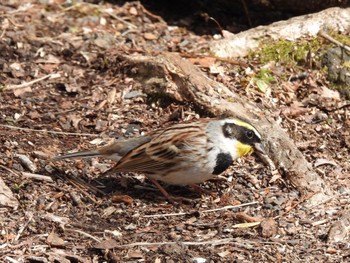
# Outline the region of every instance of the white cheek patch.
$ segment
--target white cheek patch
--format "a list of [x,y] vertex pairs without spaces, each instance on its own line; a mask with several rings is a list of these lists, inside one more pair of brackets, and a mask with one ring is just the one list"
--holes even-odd
[[227,150],[230,153],[233,160],[235,160],[240,157],[239,156],[236,149],[237,149],[237,140],[233,140],[225,137],[223,140],[223,145],[221,146],[222,148]]

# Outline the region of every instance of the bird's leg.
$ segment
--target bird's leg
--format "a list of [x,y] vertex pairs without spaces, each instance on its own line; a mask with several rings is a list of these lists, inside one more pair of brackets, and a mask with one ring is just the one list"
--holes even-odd
[[196,184],[191,184],[190,186],[193,191],[199,193],[201,195],[205,194],[209,195],[213,197],[216,197],[216,194],[213,192],[209,190],[204,189],[198,185]]
[[151,181],[161,192],[168,200],[170,202],[174,204],[175,203],[173,197],[169,195],[169,193],[154,179],[149,178],[150,181],[151,179]]
[[194,201],[192,200],[187,198],[181,197],[175,197],[170,195],[158,182],[154,179],[149,178],[150,181],[157,187],[170,203],[174,204],[178,204],[176,203],[179,202],[185,201],[191,203]]

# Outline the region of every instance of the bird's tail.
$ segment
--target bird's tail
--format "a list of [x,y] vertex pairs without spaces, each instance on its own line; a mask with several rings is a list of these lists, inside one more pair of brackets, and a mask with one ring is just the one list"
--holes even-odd
[[95,150],[90,150],[92,151],[83,151],[79,152],[71,153],[65,155],[57,156],[51,159],[53,161],[57,161],[70,158],[89,158],[102,156],[99,151]]

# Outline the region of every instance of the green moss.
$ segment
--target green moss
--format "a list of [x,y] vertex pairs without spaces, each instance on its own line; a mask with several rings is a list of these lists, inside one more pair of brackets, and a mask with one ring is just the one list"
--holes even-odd
[[[250,59],[257,60],[262,63],[267,63],[271,61],[275,61],[280,63],[286,65],[290,66],[301,65],[307,61],[308,54],[312,54],[312,59],[317,60],[321,57],[328,48],[329,47],[334,46],[334,44],[320,36],[315,38],[302,38],[294,41],[284,40],[273,41],[269,40],[262,41],[261,47],[258,51],[252,52],[248,55]],[[344,35],[334,32],[329,33],[329,35],[340,42],[346,45],[350,45],[350,38],[348,35]]]
[[260,50],[257,52],[250,54],[250,57],[258,58],[261,63],[267,63],[271,61],[275,61],[286,65],[293,66],[303,64],[307,59],[308,54],[313,54],[318,53],[324,43],[318,38],[313,39],[304,39],[293,41],[284,40],[280,40],[275,42],[267,41],[262,42]]

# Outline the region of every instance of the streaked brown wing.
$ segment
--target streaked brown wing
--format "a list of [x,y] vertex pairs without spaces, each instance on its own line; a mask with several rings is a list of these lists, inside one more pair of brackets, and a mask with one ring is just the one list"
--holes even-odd
[[156,150],[158,151],[153,151],[150,154],[148,149],[149,145],[146,144],[132,151],[123,157],[116,165],[113,169],[114,171],[135,172],[145,172],[145,173],[159,170],[163,170],[172,166],[176,163],[175,161],[175,157],[178,156],[179,149],[174,146],[167,145],[163,145]]
[[177,164],[182,157],[181,154],[186,147],[186,151],[193,147],[194,149],[197,145],[193,145],[193,139],[199,136],[203,136],[203,127],[191,124],[178,124],[167,129],[155,136],[151,141],[136,148],[124,156],[116,165],[113,169],[113,171],[135,172],[155,172],[167,169]]

